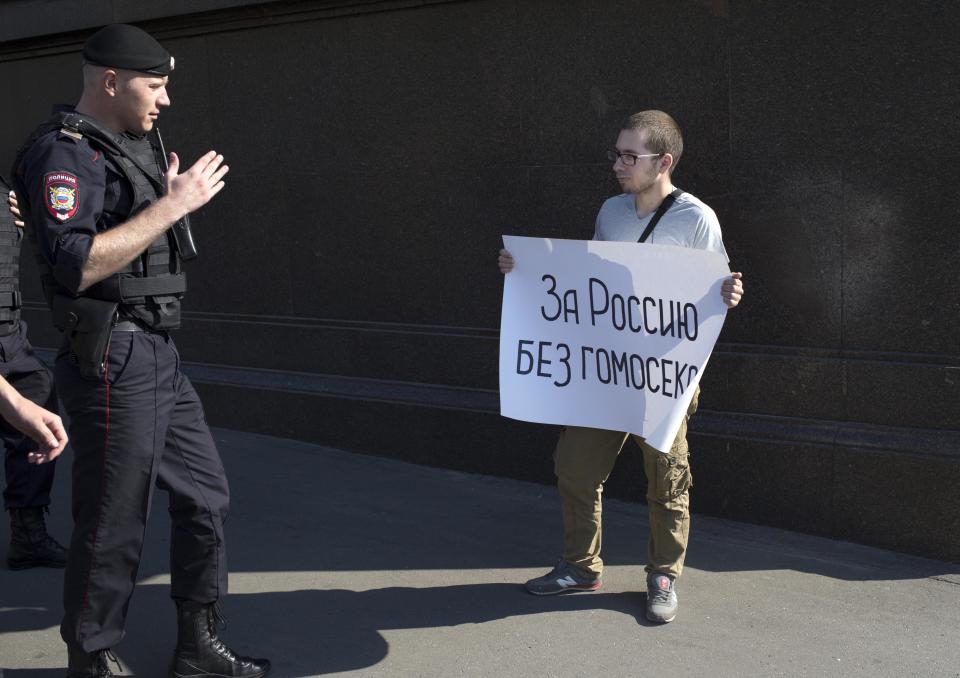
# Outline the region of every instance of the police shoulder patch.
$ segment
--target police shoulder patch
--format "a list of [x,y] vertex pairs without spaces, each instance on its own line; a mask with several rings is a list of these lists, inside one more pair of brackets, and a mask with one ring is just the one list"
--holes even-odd
[[79,206],[79,183],[76,175],[61,171],[46,173],[44,181],[47,208],[51,216],[64,223],[75,215]]

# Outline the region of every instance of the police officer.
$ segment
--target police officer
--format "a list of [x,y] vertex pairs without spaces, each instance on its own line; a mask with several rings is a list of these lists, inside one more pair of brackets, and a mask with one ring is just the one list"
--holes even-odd
[[223,187],[227,169],[222,157],[211,150],[182,174],[174,153],[165,172],[150,136],[161,109],[171,104],[166,88],[175,60],[149,34],[129,25],[110,25],[95,33],[84,45],[83,92],[75,109],[63,111],[34,131],[16,158],[14,178],[30,234],[35,235],[45,293],[54,310],[54,323],[66,333],[53,373],[68,417],[75,456],[73,472],[73,511],[75,523],[65,575],[62,636],[68,647],[68,677],[112,675],[108,666],[109,650],[123,638],[127,605],[133,592],[154,486],[168,492],[171,521],[171,593],[177,606],[178,636],[171,676],[264,676],[271,666],[267,660],[235,655],[216,635],[221,618],[218,601],[228,590],[223,528],[230,498],[222,464],[206,423],[198,396],[179,368],[179,356],[168,331],[180,326],[180,300],[187,286],[179,263],[186,233],[176,224],[212,199]]
[[[47,533],[45,518],[54,477],[55,462],[37,465],[37,444],[5,419],[0,424],[0,437],[4,447],[6,487],[3,493],[4,507],[10,514],[11,539],[7,557],[8,567],[17,570],[40,566],[63,567],[66,561],[66,549]],[[21,297],[19,287],[19,259],[22,234],[15,216],[15,207],[2,204],[0,208],[0,373],[23,397],[49,410],[57,410],[52,374],[36,357],[26,337],[26,324],[20,320]],[[0,176],[0,195],[7,197],[9,186]]]

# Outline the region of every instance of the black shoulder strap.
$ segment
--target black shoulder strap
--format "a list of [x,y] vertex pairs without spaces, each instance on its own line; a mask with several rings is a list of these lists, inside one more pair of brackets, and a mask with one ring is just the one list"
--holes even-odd
[[652,233],[658,222],[674,203],[677,198],[682,194],[682,190],[676,187],[662,202],[654,214],[638,241],[640,243],[644,243]]
[[133,154],[129,153],[123,144],[107,131],[90,119],[75,113],[68,113],[63,116],[62,126],[87,137],[97,142],[108,150],[128,160],[135,167],[162,193],[165,187],[163,183],[157,180],[145,166]]

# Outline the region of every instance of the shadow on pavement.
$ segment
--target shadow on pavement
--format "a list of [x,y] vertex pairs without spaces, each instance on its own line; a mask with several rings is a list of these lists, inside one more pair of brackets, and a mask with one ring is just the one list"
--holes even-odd
[[[605,508],[604,553],[607,565],[629,565],[637,582],[632,591],[543,598],[527,595],[517,583],[476,583],[449,585],[438,574],[436,586],[344,589],[344,573],[375,573],[379,584],[403,581],[390,572],[417,572],[429,582],[430,571],[475,571],[475,578],[504,578],[482,570],[548,570],[558,555],[561,537],[559,502],[554,488],[418,466],[337,451],[303,443],[216,430],[231,481],[233,509],[227,528],[231,574],[259,578],[258,592],[231,593],[224,605],[230,624],[222,635],[237,651],[275,656],[276,676],[307,676],[359,669],[379,663],[389,652],[383,630],[420,629],[481,623],[513,616],[594,610],[616,611],[645,626],[641,567],[645,560],[646,512],[643,506],[609,501]],[[790,570],[855,581],[910,579],[957,574],[959,566],[798,534],[695,516],[687,567],[713,572]],[[56,646],[43,649],[51,656],[66,655],[59,638],[61,572],[56,570],[0,571],[0,645],[5,634],[50,629]],[[165,584],[139,584],[131,604],[130,638],[117,649],[136,675],[163,675],[175,640],[173,608]],[[169,521],[161,507],[150,520],[140,579],[167,573]],[[69,463],[59,468],[51,530],[63,540],[67,540]],[[331,574],[324,588],[285,590],[284,576],[307,572]],[[4,678],[50,678],[62,675],[62,669],[6,669]],[[0,521],[0,545],[9,539],[7,521]],[[155,501],[163,508],[166,498],[159,492]]]
[[[513,616],[594,610],[619,612],[640,625],[652,626],[643,615],[645,593],[600,593],[542,597],[530,596],[517,584],[476,584],[432,587],[392,587],[361,591],[317,589],[230,595],[225,606],[229,626],[221,634],[236,651],[253,653],[267,645],[275,667],[272,676],[311,676],[362,669],[377,664],[387,656],[388,644],[381,631],[393,629],[419,629],[483,623]],[[172,632],[164,628],[162,641],[150,636],[150,622],[128,629],[138,640],[123,642],[117,652],[135,676],[162,675],[156,669],[169,661],[173,641]],[[140,585],[133,603],[159,624],[172,628],[173,616],[166,585]],[[29,628],[37,629],[59,624],[58,614],[48,611],[32,613],[24,618],[21,612],[0,614],[0,633]],[[3,678],[45,678],[62,675],[62,669],[6,670]]]
[[[275,666],[271,676],[296,678],[357,670],[376,665],[388,655],[389,644],[382,632],[399,629],[429,629],[468,624],[480,624],[513,616],[593,610],[617,611],[641,626],[651,625],[640,612],[644,609],[644,593],[582,594],[544,598],[531,596],[514,584],[476,584],[422,588],[392,587],[358,592],[340,589],[295,591],[231,595],[226,606],[228,625],[222,636],[238,651],[255,653],[267,645]],[[124,661],[136,675],[149,676],[151,668],[169,660],[170,647],[139,642],[121,646]],[[146,586],[140,604],[155,609],[168,607],[164,586]]]

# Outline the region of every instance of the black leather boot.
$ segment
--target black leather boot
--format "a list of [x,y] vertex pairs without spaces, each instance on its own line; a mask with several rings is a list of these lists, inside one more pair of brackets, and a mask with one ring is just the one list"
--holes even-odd
[[117,665],[118,670],[122,670],[120,664],[115,655],[110,650],[100,650],[89,653],[73,648],[68,648],[68,669],[65,678],[113,678],[114,676],[109,667],[108,660],[112,661]]
[[11,542],[7,557],[7,565],[14,570],[26,569],[39,566],[61,568],[65,566],[67,550],[47,533],[44,515],[46,507],[33,507],[31,508],[15,508],[9,510],[11,522]]
[[266,675],[270,668],[270,660],[237,655],[217,637],[217,626],[223,622],[217,603],[203,604],[186,600],[177,600],[178,639],[170,674],[172,678],[218,678],[222,677],[259,678]]

